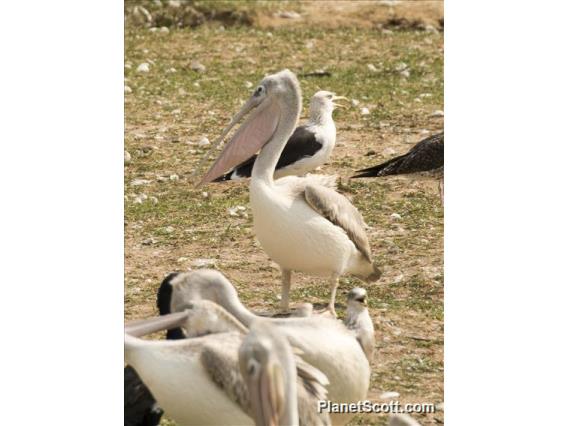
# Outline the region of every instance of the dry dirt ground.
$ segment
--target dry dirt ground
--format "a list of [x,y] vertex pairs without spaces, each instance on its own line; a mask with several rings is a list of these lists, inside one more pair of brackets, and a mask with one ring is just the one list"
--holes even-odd
[[[421,402],[439,404],[436,414],[414,415],[423,425],[443,424],[443,280],[443,207],[438,197],[437,182],[429,178],[407,177],[349,180],[353,170],[378,163],[407,151],[416,141],[443,129],[443,117],[432,113],[443,109],[443,7],[441,2],[399,2],[394,5],[377,2],[285,3],[256,9],[254,26],[223,26],[218,22],[209,22],[198,27],[158,31],[142,26],[125,26],[125,148],[131,160],[125,163],[125,319],[156,315],[155,293],[166,273],[190,268],[199,259],[208,259],[235,284],[244,303],[255,311],[276,310],[280,288],[280,273],[260,247],[253,234],[246,182],[210,185],[196,190],[190,177],[206,149],[198,145],[203,136],[213,140],[251,92],[247,82],[255,84],[267,73],[289,68],[300,76],[306,109],[309,97],[318,89],[332,90],[354,101],[348,109],[335,111],[338,143],[331,159],[319,172],[341,176],[341,191],[354,202],[370,226],[369,235],[374,256],[385,273],[378,284],[366,287],[370,296],[370,310],[376,326],[376,347],[369,399],[377,401],[386,390],[400,393],[399,402]],[[326,281],[301,274],[294,274],[291,302],[311,302],[319,306],[329,300]],[[341,317],[348,289],[363,284],[354,278],[342,277],[338,293],[338,312]],[[350,425],[386,425],[387,415],[358,414]],[[300,19],[283,19],[274,15],[281,10],[298,11]],[[330,76],[301,76],[323,68]],[[240,205],[246,208],[236,216],[229,215],[229,209]],[[194,60],[205,66],[205,73],[192,70]],[[141,63],[148,63],[148,72],[136,71]],[[371,112],[367,115],[360,114],[363,106]]]

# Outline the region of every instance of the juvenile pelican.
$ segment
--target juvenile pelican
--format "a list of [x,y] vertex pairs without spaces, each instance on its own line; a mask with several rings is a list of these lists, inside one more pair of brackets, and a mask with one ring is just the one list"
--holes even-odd
[[[177,422],[184,425],[210,425],[227,424],[252,425],[251,416],[257,425],[330,425],[329,414],[317,412],[317,401],[326,398],[325,386],[328,380],[321,372],[294,355],[289,343],[274,326],[259,320],[252,325],[249,334],[245,335],[238,331],[224,332],[175,341],[147,341],[136,338],[146,334],[172,327],[185,327],[189,317],[195,322],[198,315],[189,315],[190,310],[125,325],[125,355],[127,360],[137,371],[156,397],[161,407]],[[231,328],[231,320],[226,325]]]
[[294,131],[301,110],[301,90],[296,76],[288,69],[264,78],[241,110],[233,119],[212,148],[220,141],[241,118],[254,109],[251,115],[239,129],[203,178],[201,184],[213,181],[260,150],[253,167],[250,188],[250,199],[256,236],[267,253],[280,267],[282,272],[282,310],[288,311],[292,271],[299,271],[314,275],[329,277],[331,293],[328,309],[335,316],[334,304],[339,277],[344,274],[352,274],[371,282],[379,280],[381,273],[373,263],[370,247],[361,215],[349,200],[334,190],[329,178],[324,176],[310,176],[304,177],[288,176],[274,181],[273,177],[276,165],[287,141]]
[[[335,108],[342,105],[334,103],[334,101],[347,98],[341,96],[337,96],[333,93],[328,91],[318,91],[312,98],[310,104],[310,117],[307,123],[296,128],[294,132],[287,142],[276,165],[274,179],[290,175],[304,175],[322,165],[328,161],[334,148],[336,139],[336,129],[332,114]],[[214,181],[238,180],[251,177],[252,171],[257,155],[253,156]]]

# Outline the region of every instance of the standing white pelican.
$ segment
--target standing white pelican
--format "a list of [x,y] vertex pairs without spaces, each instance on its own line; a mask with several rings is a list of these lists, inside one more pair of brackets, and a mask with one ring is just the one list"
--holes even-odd
[[348,199],[335,191],[329,177],[321,176],[310,176],[304,177],[288,176],[274,181],[273,177],[277,162],[288,139],[292,134],[298,120],[301,108],[301,90],[296,76],[287,69],[263,79],[250,98],[224,131],[212,148],[220,141],[241,118],[254,109],[251,115],[239,129],[199,184],[211,182],[260,150],[252,171],[250,187],[250,199],[256,236],[267,253],[280,267],[282,272],[282,310],[288,310],[292,270],[328,277],[331,294],[328,310],[335,316],[334,304],[339,277],[344,274],[352,274],[370,282],[379,280],[381,273],[373,263],[370,247],[361,215]]
[[[290,175],[303,175],[321,166],[328,161],[334,148],[336,140],[336,129],[332,115],[335,108],[343,106],[334,102],[346,98],[327,91],[319,91],[311,98],[309,112],[309,119],[307,123],[296,128],[294,132],[287,142],[276,165],[274,176],[275,179]],[[252,171],[257,155],[253,156],[222,176],[213,181],[239,180],[251,177]]]
[[125,328],[125,358],[138,372],[167,414],[181,425],[213,425],[226,424],[253,425],[252,418],[257,426],[281,425],[330,425],[329,414],[316,411],[318,401],[326,398],[325,386],[327,382],[325,375],[295,355],[288,342],[275,327],[261,320],[254,323],[247,335],[239,331],[239,325],[222,313],[215,318],[209,317],[217,327],[225,327],[228,331],[199,337],[173,341],[154,341],[140,340],[140,336],[172,327],[186,327],[189,320],[189,329],[202,321],[197,313],[191,314],[191,308],[186,311],[128,324]]

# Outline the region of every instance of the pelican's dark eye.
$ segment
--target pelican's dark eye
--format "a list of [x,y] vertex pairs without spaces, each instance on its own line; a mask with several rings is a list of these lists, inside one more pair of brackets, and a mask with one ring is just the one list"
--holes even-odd
[[263,87],[261,86],[259,86],[256,90],[254,94],[254,96],[259,96],[263,91]]

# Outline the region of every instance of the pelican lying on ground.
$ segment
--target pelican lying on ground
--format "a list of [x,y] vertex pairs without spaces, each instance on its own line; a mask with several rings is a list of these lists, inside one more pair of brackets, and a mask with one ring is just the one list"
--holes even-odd
[[287,141],[294,131],[301,110],[301,90],[296,76],[288,69],[264,78],[251,97],[213,145],[212,150],[239,120],[254,109],[250,116],[239,129],[203,178],[200,184],[213,181],[260,150],[253,167],[250,185],[250,199],[256,236],[269,257],[280,266],[282,273],[282,310],[288,310],[292,271],[299,271],[314,275],[329,277],[331,293],[328,309],[335,316],[334,303],[339,276],[349,273],[373,283],[382,275],[373,262],[369,242],[365,231],[363,218],[349,200],[334,190],[334,177],[313,175],[305,177],[288,176],[275,181],[273,177],[276,165]]
[[424,139],[416,144],[408,153],[398,156],[378,165],[357,171],[357,174],[351,178],[372,177],[380,177],[389,175],[412,174],[410,173],[428,172],[441,177],[439,189],[441,198],[443,198],[443,179],[444,157],[444,131]]
[[[312,98],[310,104],[310,117],[307,123],[296,128],[294,132],[287,142],[276,165],[274,176],[275,179],[290,175],[303,175],[321,166],[328,161],[334,148],[336,139],[336,128],[332,116],[333,111],[338,105],[334,101],[346,98],[327,91],[318,91]],[[252,171],[257,155],[253,156],[214,181],[238,180],[251,177]]]
[[[173,341],[149,341],[136,338],[150,333],[173,327],[184,327],[188,319],[195,322],[199,315],[190,315],[191,307],[186,311],[125,325],[125,355],[127,362],[135,368],[169,416],[181,425],[214,425],[227,424],[250,425],[262,425],[330,425],[328,413],[318,413],[317,406],[318,401],[326,398],[325,386],[327,382],[325,375],[295,355],[289,343],[276,327],[263,320],[256,320],[247,335],[238,330],[209,334],[204,336]],[[228,320],[225,325],[230,329],[239,326]]]
[[[329,378],[328,399],[333,402],[354,402],[366,399],[370,377],[370,361],[365,355],[371,352],[374,345],[374,332],[366,305],[366,293],[360,289],[351,291],[355,296],[347,303],[347,327],[334,319],[318,316],[299,318],[270,318],[266,319],[283,333],[293,345],[301,350],[306,361],[323,372]],[[211,301],[221,306],[240,323],[247,327],[260,318],[248,310],[240,301],[236,289],[219,271],[203,269],[190,272],[170,274],[163,282],[158,293],[160,311],[164,313],[174,313],[183,311],[191,304],[197,314],[196,301],[203,300]],[[210,320],[221,316],[207,314],[200,312],[198,318],[205,318],[200,323],[186,324],[186,332],[179,328],[173,330],[183,334],[187,332],[194,336],[202,333],[206,330],[219,330],[230,321]],[[334,425],[346,424],[353,414],[334,414],[330,416]]]

